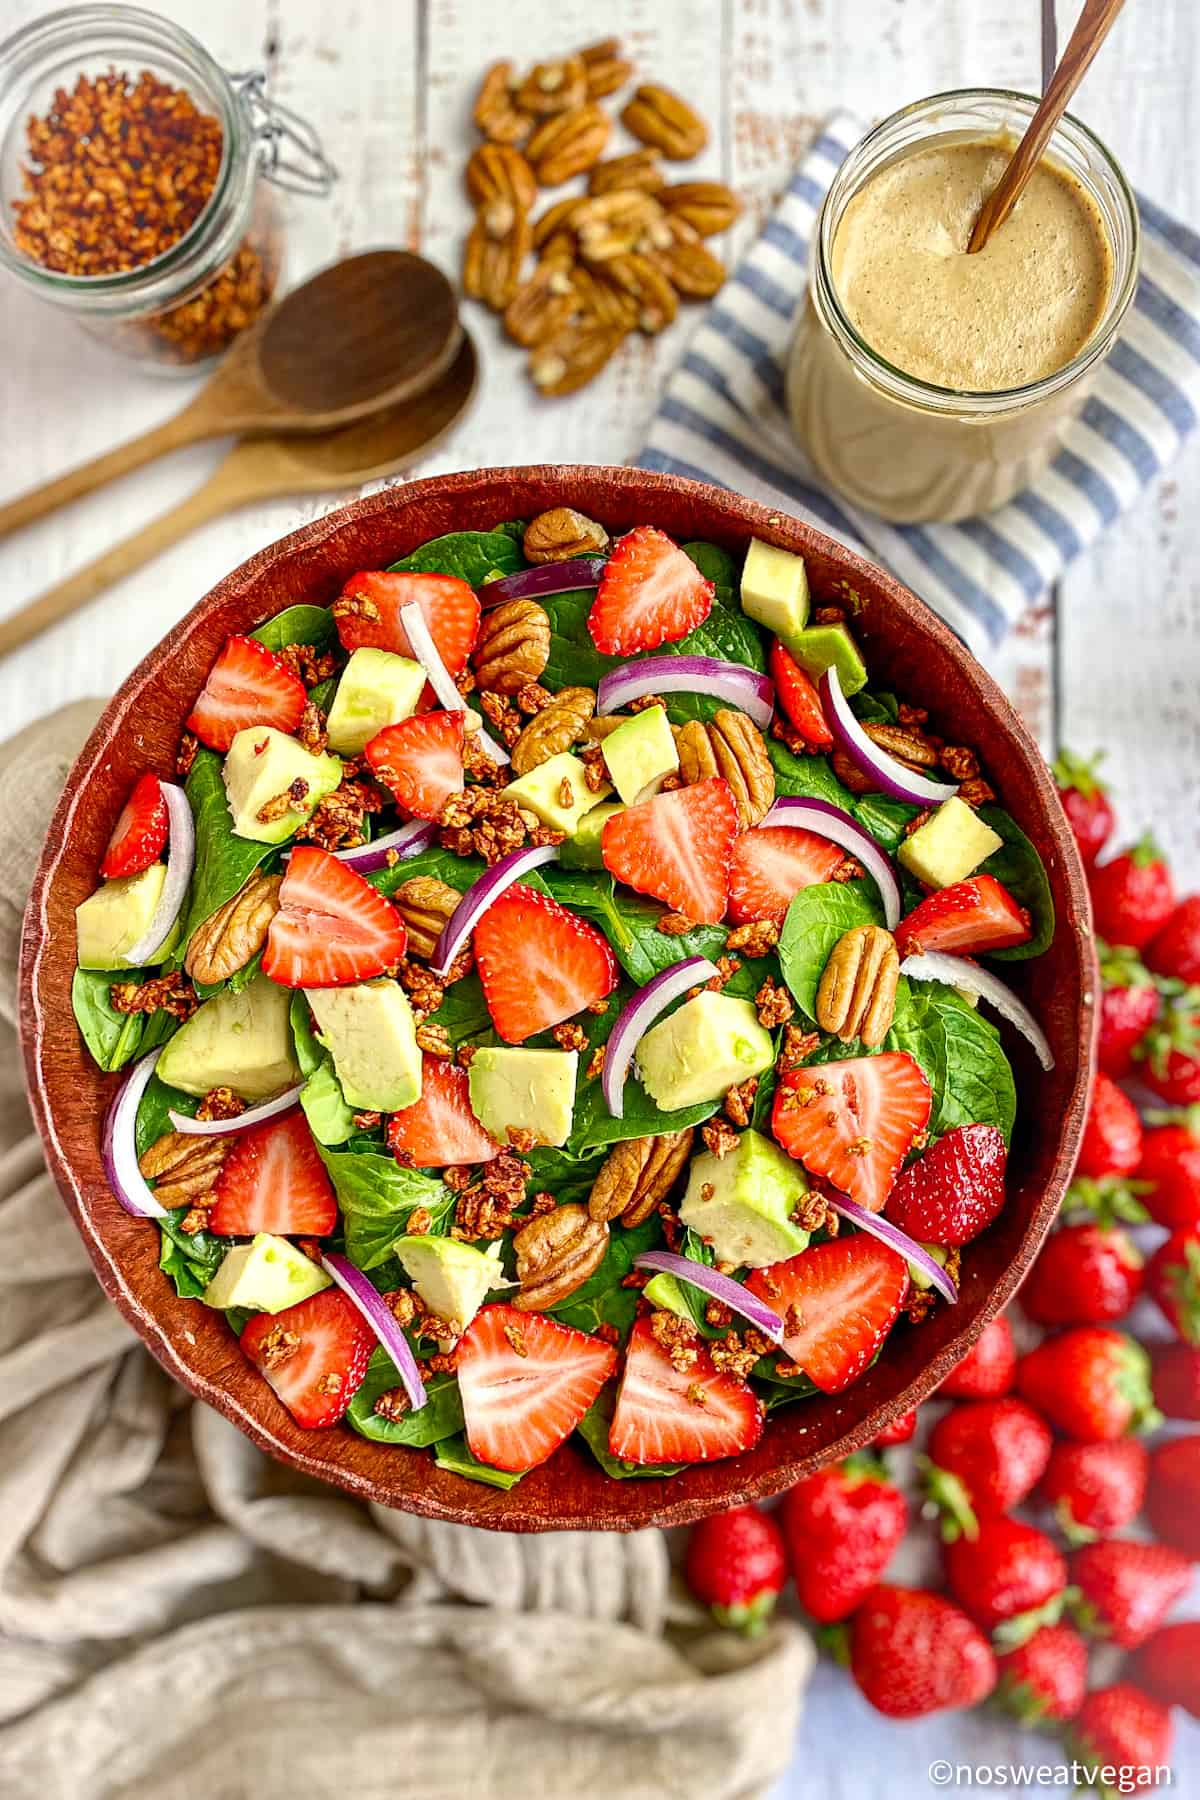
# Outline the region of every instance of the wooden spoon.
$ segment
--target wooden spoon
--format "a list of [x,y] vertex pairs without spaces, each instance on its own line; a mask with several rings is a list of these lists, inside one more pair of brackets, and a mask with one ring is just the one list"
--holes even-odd
[[161,455],[189,443],[218,436],[326,432],[413,397],[439,380],[458,352],[461,336],[454,291],[445,276],[428,260],[407,251],[379,250],[348,257],[322,270],[293,291],[238,338],[211,379],[182,411],[161,425],[0,507],[0,538]]
[[982,250],[995,230],[1007,219],[1044,152],[1051,135],[1124,4],[1124,0],[1085,0],[1079,19],[1041,100],[999,183],[979,211],[967,247],[969,254]]
[[458,354],[441,381],[412,401],[320,437],[262,437],[240,442],[191,496],[0,623],[0,655],[4,655],[91,600],[106,587],[137,569],[197,526],[231,509],[265,498],[354,487],[396,471],[432,445],[459,419],[475,394],[478,359],[471,339],[463,332]]

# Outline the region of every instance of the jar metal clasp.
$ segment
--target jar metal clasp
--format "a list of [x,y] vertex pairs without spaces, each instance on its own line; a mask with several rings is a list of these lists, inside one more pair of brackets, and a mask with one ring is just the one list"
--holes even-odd
[[273,184],[286,190],[317,196],[328,194],[337,178],[336,167],[329,158],[314,127],[298,114],[266,95],[266,71],[259,69],[230,74],[229,79],[234,90],[246,106],[260,151],[264,176]]

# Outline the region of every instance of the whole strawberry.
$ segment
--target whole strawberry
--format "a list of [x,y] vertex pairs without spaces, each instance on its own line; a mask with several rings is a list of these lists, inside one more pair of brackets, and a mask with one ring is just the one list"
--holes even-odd
[[941,1710],[975,1706],[993,1690],[997,1676],[995,1659],[986,1639],[968,1617],[942,1595],[926,1590],[880,1585],[871,1588],[849,1625],[849,1664],[860,1691],[875,1709],[891,1718],[915,1718]]
[[1061,1623],[1039,1627],[1026,1642],[998,1656],[999,1681],[994,1696],[997,1703],[1026,1726],[1060,1723],[1072,1718],[1082,1705],[1087,1683],[1088,1651],[1085,1640],[1069,1625]]
[[1058,1622],[1067,1583],[1067,1564],[1050,1538],[1033,1526],[1009,1517],[994,1516],[981,1519],[975,1538],[963,1536],[943,1545],[943,1561],[949,1588],[973,1620],[1006,1648],[1024,1641],[1039,1625]]
[[752,1636],[763,1632],[787,1577],[788,1567],[784,1537],[773,1517],[747,1504],[706,1518],[693,1528],[687,1547],[684,1566],[685,1577],[693,1596],[709,1607],[717,1623]]
[[980,1234],[997,1217],[1004,1203],[1004,1177],[1007,1151],[1002,1133],[992,1125],[974,1124],[953,1128],[898,1176],[885,1203],[886,1216],[916,1240],[947,1246],[961,1246]]
[[1128,1078],[1133,1071],[1133,1050],[1160,1014],[1162,999],[1149,972],[1132,950],[1126,947],[1111,949],[1101,941],[1097,945],[1102,986],[1098,1018],[1098,1064],[1101,1071],[1116,1079]]
[[918,1409],[914,1406],[900,1415],[894,1422],[879,1433],[874,1440],[875,1446],[881,1448],[891,1447],[910,1441],[915,1434],[918,1420]]
[[1123,1649],[1134,1649],[1158,1629],[1173,1605],[1191,1584],[1191,1567],[1187,1556],[1165,1544],[1113,1538],[1086,1545],[1074,1552],[1071,1561],[1071,1580],[1079,1595],[1073,1604],[1077,1621],[1087,1633],[1104,1638]]
[[1144,1689],[1166,1705],[1179,1705],[1194,1717],[1200,1719],[1200,1620],[1186,1620],[1163,1626],[1140,1647],[1133,1665],[1133,1674]]
[[1060,1529],[1070,1544],[1082,1544],[1124,1529],[1137,1516],[1143,1503],[1149,1464],[1148,1452],[1138,1439],[1128,1437],[1109,1442],[1082,1443],[1060,1440],[1053,1447],[1041,1485],[1040,1498],[1053,1509]]
[[1179,901],[1165,923],[1147,947],[1146,962],[1154,972],[1169,979],[1181,981],[1187,986],[1200,985],[1200,894],[1192,894]]
[[1019,1359],[1016,1379],[1017,1391],[1062,1432],[1083,1442],[1114,1439],[1158,1423],[1150,1394],[1148,1353],[1132,1338],[1108,1327],[1075,1327],[1047,1339]]
[[1156,1303],[1169,1323],[1185,1343],[1200,1346],[1200,1226],[1190,1226],[1175,1231],[1160,1245],[1151,1258],[1145,1273],[1146,1292]]
[[784,1495],[779,1515],[790,1553],[800,1605],[820,1624],[831,1623],[846,1618],[883,1573],[904,1536],[908,1520],[907,1502],[879,1460],[858,1454],[800,1482]]
[[1147,835],[1133,848],[1090,870],[1090,882],[1095,930],[1108,944],[1143,949],[1165,924],[1173,909],[1175,900],[1172,879],[1155,841]]
[[1115,824],[1114,814],[1107,796],[1107,789],[1094,772],[1103,755],[1097,755],[1090,762],[1064,749],[1053,764],[1053,771],[1064,810],[1084,863],[1090,866],[1110,837]]
[[[1068,1746],[1077,1760],[1090,1770],[1120,1770],[1122,1780],[1134,1781],[1138,1771],[1158,1771],[1166,1766],[1171,1752],[1172,1728],[1168,1708],[1129,1682],[1120,1682],[1088,1693],[1068,1732]],[[1143,1781],[1138,1787],[1150,1785]]]
[[1164,1441],[1152,1452],[1146,1499],[1146,1511],[1154,1531],[1163,1542],[1194,1561],[1200,1561],[1200,1434]]
[[1125,1230],[1088,1221],[1063,1226],[1051,1236],[1037,1258],[1020,1292],[1021,1306],[1028,1317],[1041,1325],[1078,1325],[1112,1322],[1127,1315],[1142,1286],[1144,1259]]
[[1150,1126],[1144,1131],[1141,1161],[1136,1172],[1139,1185],[1139,1197],[1146,1211],[1154,1221],[1170,1230],[1200,1224],[1200,1107],[1189,1107],[1179,1112],[1149,1113]]
[[1188,1107],[1200,1102],[1200,1012],[1197,1008],[1197,991],[1189,988],[1179,1000],[1165,1007],[1159,1017],[1135,1048],[1134,1059],[1138,1076],[1171,1107]]
[[1200,1348],[1180,1342],[1155,1346],[1151,1352],[1153,1396],[1156,1406],[1167,1418],[1179,1420],[1200,1420]]
[[990,1322],[967,1355],[960,1361],[942,1383],[938,1391],[940,1397],[970,1399],[998,1398],[1011,1390],[1016,1367],[1016,1351],[1007,1317],[1001,1315]]
[[943,1536],[949,1540],[961,1534],[977,1535],[981,1518],[1006,1512],[1017,1505],[1033,1490],[1046,1468],[1052,1449],[1051,1431],[1039,1414],[1021,1399],[1008,1397],[955,1405],[939,1419],[929,1438],[926,1484],[929,1496],[943,1513]]
[[1077,1162],[1077,1175],[1092,1179],[1113,1175],[1128,1175],[1135,1169],[1141,1157],[1142,1131],[1139,1116],[1131,1101],[1109,1076],[1100,1071],[1096,1077]]

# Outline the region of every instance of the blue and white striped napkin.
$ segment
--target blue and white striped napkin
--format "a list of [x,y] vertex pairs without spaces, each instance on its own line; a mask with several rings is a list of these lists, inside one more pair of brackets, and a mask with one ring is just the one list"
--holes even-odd
[[1140,195],[1144,255],[1139,287],[1121,336],[1056,458],[1040,479],[998,510],[954,524],[895,526],[820,489],[789,429],[784,398],[784,373],[797,305],[806,292],[808,253],[820,206],[838,167],[865,129],[851,114],[833,116],[801,165],[769,223],[713,302],[667,386],[640,459],[641,466],[711,481],[753,495],[862,548],[931,604],[979,656],[984,654],[1082,551],[1092,544],[1173,457],[1200,412],[1200,237]]

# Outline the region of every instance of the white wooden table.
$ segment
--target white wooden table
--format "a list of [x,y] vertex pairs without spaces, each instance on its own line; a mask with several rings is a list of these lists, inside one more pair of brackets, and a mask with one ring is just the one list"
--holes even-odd
[[[607,0],[504,0],[285,0],[159,0],[159,9],[195,32],[227,67],[268,66],[275,95],[316,121],[343,176],[330,202],[290,202],[290,275],[296,279],[341,251],[383,243],[410,243],[456,272],[467,215],[460,184],[474,84],[489,59],[556,54],[611,30],[624,35],[641,68],[680,88],[713,124],[703,171],[733,182],[749,204],[728,251],[745,244],[826,111],[843,104],[870,120],[925,94],[971,83],[1036,89],[1045,62],[1073,26],[1080,0]],[[1084,751],[1103,744],[1127,833],[1152,825],[1171,852],[1181,882],[1200,879],[1200,530],[1198,441],[1141,507],[1069,576],[1052,602],[1033,608],[993,666],[1048,748],[1062,739]],[[0,738],[74,696],[106,693],[215,580],[258,547],[326,509],[324,501],[259,504],[209,527],[0,666]],[[186,387],[129,373],[9,283],[0,283],[0,499],[165,417],[184,400]],[[597,383],[571,402],[539,403],[490,318],[471,311],[485,369],[477,408],[415,474],[504,462],[632,460],[639,448],[660,378],[679,355],[694,313],[655,341],[637,340]],[[1078,97],[1077,110],[1107,139],[1139,187],[1195,223],[1200,216],[1200,22],[1193,0],[1133,0]],[[930,1762],[1041,1761],[1036,1741],[975,1717],[896,1728],[873,1716],[838,1671],[818,1674],[792,1770],[777,1799],[859,1800],[928,1794]],[[18,605],[194,488],[221,452],[210,445],[187,451],[0,545],[0,614]],[[1176,1792],[1200,1792],[1200,1727],[1180,1725]],[[44,0],[4,0],[4,31],[52,9]]]

